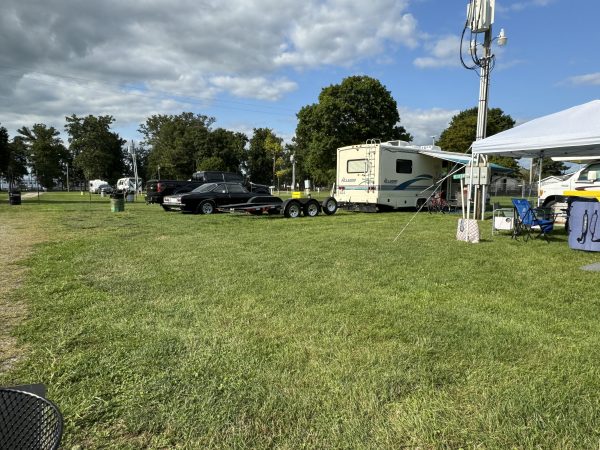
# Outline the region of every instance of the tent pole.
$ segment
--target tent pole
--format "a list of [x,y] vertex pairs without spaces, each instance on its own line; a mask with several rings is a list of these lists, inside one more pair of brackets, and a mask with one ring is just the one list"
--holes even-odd
[[540,197],[539,195],[541,187],[542,170],[543,160],[543,151],[540,155],[539,166],[538,176],[538,180],[537,199],[536,203],[538,208],[540,205]]

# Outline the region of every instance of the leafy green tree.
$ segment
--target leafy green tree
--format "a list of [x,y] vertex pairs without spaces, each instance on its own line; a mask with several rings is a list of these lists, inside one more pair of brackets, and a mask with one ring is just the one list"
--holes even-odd
[[36,124],[31,128],[23,127],[17,131],[21,136],[16,145],[24,145],[26,149],[29,163],[35,174],[39,184],[45,188],[50,189],[55,186],[56,181],[63,179],[65,165],[68,160],[68,152],[62,142],[59,131],[44,124]]
[[[463,152],[467,152],[476,137],[478,111],[476,107],[462,111],[453,117],[449,125],[442,133],[439,140],[435,144],[448,151]],[[490,108],[488,114],[486,132],[486,136],[491,136],[500,132],[511,128],[515,125],[515,121],[510,116],[505,114],[500,108]],[[519,167],[514,158],[496,156],[489,159],[490,161],[518,171]]]
[[218,128],[209,132],[206,147],[202,153],[202,157],[198,157],[198,170],[217,170],[233,172],[240,172],[244,159],[245,147],[249,139],[243,133],[226,130],[222,128]]
[[86,180],[101,178],[113,183],[122,176],[125,170],[125,154],[122,146],[127,142],[116,133],[109,130],[114,119],[111,115],[97,116],[89,115],[85,117],[79,117],[74,114],[66,119],[65,129],[69,136],[70,150],[75,168],[80,170]]
[[13,142],[9,142],[9,136],[6,128],[0,126],[0,175],[6,179],[9,185],[10,190],[14,184],[18,183],[27,172],[26,162],[27,150],[20,138],[16,137]]
[[[145,123],[140,125],[139,131],[144,137],[143,145],[149,147],[147,174],[160,174],[160,178],[188,179],[195,170],[200,167],[203,160],[216,155],[211,152],[209,138],[210,128],[216,119],[203,115],[196,115],[190,112],[185,112],[178,115],[154,115],[148,118]],[[213,160],[210,164],[220,164],[220,162]]]
[[330,183],[335,177],[336,151],[338,147],[355,144],[363,143],[368,139],[375,138],[383,141],[400,139],[409,141],[413,139],[399,123],[400,119],[396,103],[391,94],[378,80],[365,76],[354,76],[344,79],[340,85],[332,85],[323,89],[320,94],[318,103],[303,107],[297,115],[298,121],[295,140],[298,153],[303,153],[304,168],[317,183]]
[[553,161],[551,158],[547,157],[542,159],[542,178],[544,178],[553,175],[562,175],[568,168],[564,162],[560,161]]
[[[250,145],[247,154],[247,159],[246,163],[249,177],[254,183],[265,184],[269,184],[273,183],[276,175],[277,167],[277,159],[283,156],[282,139],[276,136],[270,128],[255,128],[254,133],[250,141]],[[283,169],[284,163],[282,159],[278,168]]]

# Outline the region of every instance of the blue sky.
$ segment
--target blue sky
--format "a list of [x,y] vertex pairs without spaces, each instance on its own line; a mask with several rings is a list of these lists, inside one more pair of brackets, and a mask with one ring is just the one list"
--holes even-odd
[[[288,142],[294,135],[297,112],[302,106],[316,102],[322,87],[339,83],[349,75],[367,75],[381,80],[397,102],[402,124],[415,138],[416,144],[427,144],[444,129],[453,115],[478,103],[479,77],[459,64],[459,39],[465,20],[467,1],[415,0],[304,0],[149,0],[145,2],[122,0],[100,0],[96,2],[57,0],[47,1],[5,0],[0,25],[3,46],[0,50],[0,121],[13,137],[17,128],[40,122],[63,129],[65,115],[109,114],[115,117],[114,129],[124,138],[138,140],[137,126],[152,114],[178,114],[184,110],[216,117],[216,126],[252,134],[252,128],[269,127]],[[504,29],[509,39],[507,47],[494,47],[496,62],[490,86],[490,107],[500,107],[519,123],[600,97],[600,64],[597,57],[600,38],[596,22],[600,14],[600,2],[589,0],[497,0],[493,35]]]

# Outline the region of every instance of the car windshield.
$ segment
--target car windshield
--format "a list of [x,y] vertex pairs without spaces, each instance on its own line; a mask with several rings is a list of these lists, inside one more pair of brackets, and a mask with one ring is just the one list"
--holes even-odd
[[214,190],[216,188],[217,184],[218,183],[206,183],[194,189],[192,192],[210,192]]

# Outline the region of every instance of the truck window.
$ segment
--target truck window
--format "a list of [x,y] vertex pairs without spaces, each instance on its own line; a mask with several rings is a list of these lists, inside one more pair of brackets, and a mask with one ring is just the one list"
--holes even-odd
[[412,173],[412,168],[413,162],[412,160],[398,159],[396,161],[396,173],[401,173],[408,174]]
[[347,173],[365,173],[367,170],[367,163],[366,159],[360,159],[356,160],[348,160],[347,163]]
[[248,192],[242,185],[238,184],[228,184],[227,187],[229,193],[244,193]]
[[[593,181],[598,180],[599,177],[600,179],[600,163],[594,163],[596,164],[591,164],[583,170],[580,174],[578,178],[578,181]],[[594,180],[590,180],[588,177],[590,172],[595,172],[596,175]]]

